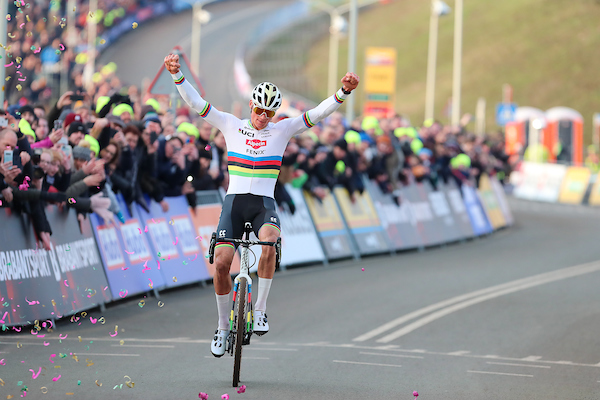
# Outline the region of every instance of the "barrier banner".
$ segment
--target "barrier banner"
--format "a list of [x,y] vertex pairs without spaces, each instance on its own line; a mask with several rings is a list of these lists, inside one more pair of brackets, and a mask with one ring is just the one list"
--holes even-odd
[[325,261],[325,254],[319,241],[316,230],[312,222],[308,208],[303,198],[301,189],[295,188],[291,184],[286,184],[285,188],[293,200],[295,207],[295,211],[293,215],[289,210],[278,210],[281,225],[282,249],[282,253],[281,266],[288,266],[296,264],[314,262],[321,262]]
[[401,201],[403,202],[408,201],[412,214],[415,218],[416,226],[419,231],[425,246],[437,245],[445,242],[445,238],[442,231],[443,226],[441,221],[434,213],[428,198],[428,193],[423,185],[412,184],[401,189],[403,195]]
[[7,326],[33,324],[35,320],[41,321],[57,318],[91,308],[110,300],[107,283],[89,221],[85,221],[80,225],[74,210],[62,209],[50,204],[46,209],[46,217],[54,232],[51,238],[52,248],[48,251],[38,247],[33,227],[28,216],[20,214],[12,214],[9,208],[0,209],[0,297],[3,306],[0,310],[0,324]]
[[435,216],[437,217],[444,242],[452,242],[460,240],[464,238],[457,226],[456,220],[445,193],[442,189],[435,191],[428,181],[425,181],[417,186],[417,188],[426,192],[430,204]]
[[[197,204],[194,209],[190,208],[190,215],[195,228],[196,236],[199,236],[200,244],[202,251],[202,257],[205,262],[206,267],[210,277],[214,277],[216,265],[210,263],[206,256],[208,255],[211,237],[213,232],[216,232],[222,208],[222,203],[217,191],[196,191]],[[239,251],[234,258],[231,266],[230,273],[235,274],[239,273],[240,269]]]
[[585,167],[568,167],[562,183],[558,200],[560,203],[573,204],[582,204],[591,176],[591,171]]
[[181,196],[177,197],[164,197],[169,204],[168,212],[163,212],[159,204],[154,201],[150,202],[150,213],[137,206],[142,223],[147,226],[150,246],[152,250],[152,260],[149,264],[153,263],[163,276],[166,287],[174,287],[210,279],[200,245],[200,241],[195,231],[190,214],[186,197]]
[[348,232],[345,226],[332,193],[327,190],[327,195],[324,199],[320,201],[316,199],[309,193],[303,193],[306,204],[311,215],[317,231],[328,259],[334,259],[348,257],[352,257],[354,254],[352,247],[352,243]]
[[475,189],[468,185],[462,185],[463,200],[472,224],[473,232],[478,236],[491,233],[493,229],[487,218],[487,217],[480,203]]
[[341,187],[335,187],[334,193],[346,222],[350,231],[354,237],[359,249],[360,254],[375,254],[389,251],[389,247],[386,235],[373,204],[370,195],[366,189],[362,194],[355,193],[356,200],[353,204],[347,190]]
[[498,229],[506,226],[506,222],[497,200],[496,195],[493,191],[489,176],[486,174],[482,174],[479,183],[479,187],[477,191],[480,201],[493,228]]
[[447,184],[440,182],[438,184],[439,190],[444,192],[449,203],[456,222],[455,228],[460,239],[472,238],[475,235],[470,220],[468,213],[462,198],[461,192],[455,181],[451,179]]
[[127,206],[121,194],[117,194],[117,199],[125,220],[125,224],[106,224],[97,214],[90,214],[90,218],[101,256],[113,300],[150,291],[150,290],[164,288],[166,284],[153,258],[153,252],[149,244],[148,227],[140,222],[140,218],[136,205]]
[[591,189],[588,201],[589,204],[595,206],[600,206],[600,174],[595,175],[595,181]]
[[387,232],[390,242],[395,250],[409,249],[419,247],[423,245],[423,241],[416,227],[416,222],[411,210],[410,204],[406,201],[403,201],[398,205],[391,194],[384,194],[376,183],[370,180],[366,180],[366,186],[373,200],[374,205],[380,215],[383,229]]
[[566,172],[566,166],[553,164],[545,164],[530,162],[522,162],[520,171],[516,171],[511,174],[511,181],[514,185],[513,195],[518,198],[548,202],[557,202],[559,196],[561,184]]
[[514,219],[506,198],[506,195],[503,187],[496,177],[491,177],[490,180],[499,205],[502,212],[504,216],[505,221],[508,226],[512,226],[514,223]]

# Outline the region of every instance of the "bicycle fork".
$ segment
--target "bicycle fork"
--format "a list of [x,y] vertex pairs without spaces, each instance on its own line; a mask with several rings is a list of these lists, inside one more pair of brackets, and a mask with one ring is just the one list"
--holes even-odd
[[230,313],[229,323],[230,333],[229,332],[227,351],[233,355],[233,350],[235,346],[236,328],[236,320],[237,316],[235,312],[237,297],[239,293],[239,287],[240,283],[238,278],[241,276],[246,278],[247,286],[247,295],[245,307],[246,320],[243,345],[246,345],[250,343],[250,338],[253,332],[253,324],[254,318],[252,300],[252,279],[247,275],[240,274],[235,278],[232,300],[232,307]]

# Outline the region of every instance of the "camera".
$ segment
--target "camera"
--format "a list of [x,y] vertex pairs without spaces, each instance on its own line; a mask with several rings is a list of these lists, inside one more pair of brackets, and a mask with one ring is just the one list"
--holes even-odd
[[33,179],[41,179],[45,177],[45,173],[42,168],[38,165],[35,165],[33,169]]

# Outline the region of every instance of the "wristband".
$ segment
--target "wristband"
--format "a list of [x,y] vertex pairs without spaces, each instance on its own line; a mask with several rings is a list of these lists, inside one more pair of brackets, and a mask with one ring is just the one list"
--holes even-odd
[[341,89],[344,94],[347,95],[351,94],[351,91],[346,91],[343,86],[342,87]]

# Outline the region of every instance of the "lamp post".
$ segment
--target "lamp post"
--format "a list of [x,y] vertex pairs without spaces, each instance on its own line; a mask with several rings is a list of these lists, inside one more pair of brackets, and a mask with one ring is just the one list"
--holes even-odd
[[[0,18],[0,42],[4,46],[6,46],[7,30],[7,21],[5,17],[8,13],[8,1],[2,1],[0,4],[0,16],[3,18]],[[6,82],[5,81],[5,76],[6,72],[4,66],[0,70],[0,86],[4,87]],[[3,107],[5,96],[5,89],[0,90],[0,107]],[[0,53],[4,60],[6,59],[6,53],[4,48],[1,48]]]
[[[98,1],[96,0],[90,0],[89,5],[88,25],[88,36],[87,55],[87,59],[83,75],[83,80],[86,90],[91,90],[93,83],[93,76],[95,67],[96,49],[96,35],[97,33],[95,12],[96,14]],[[93,17],[89,15],[94,15]]]
[[203,3],[199,2],[193,4],[193,10],[192,14],[193,16],[191,40],[191,67],[193,72],[196,76],[200,76],[200,57],[201,35],[201,25],[209,22],[211,17],[210,13],[207,11],[202,9]]
[[[356,72],[356,41],[357,27],[358,11],[357,0],[351,0],[350,6],[349,23],[349,34],[348,57],[348,72]],[[355,96],[349,96],[346,106],[346,119],[348,124],[351,124],[354,118],[354,104]]]
[[428,53],[426,89],[425,120],[434,118],[435,90],[435,82],[437,58],[438,36],[439,17],[449,13],[450,9],[446,4],[439,0],[432,0],[431,4],[430,21],[430,27]]
[[462,44],[463,22],[463,0],[456,0],[455,5],[455,30],[454,32],[453,77],[452,108],[452,116],[451,121],[452,125],[456,126],[459,124],[461,109],[461,81],[462,59]]

